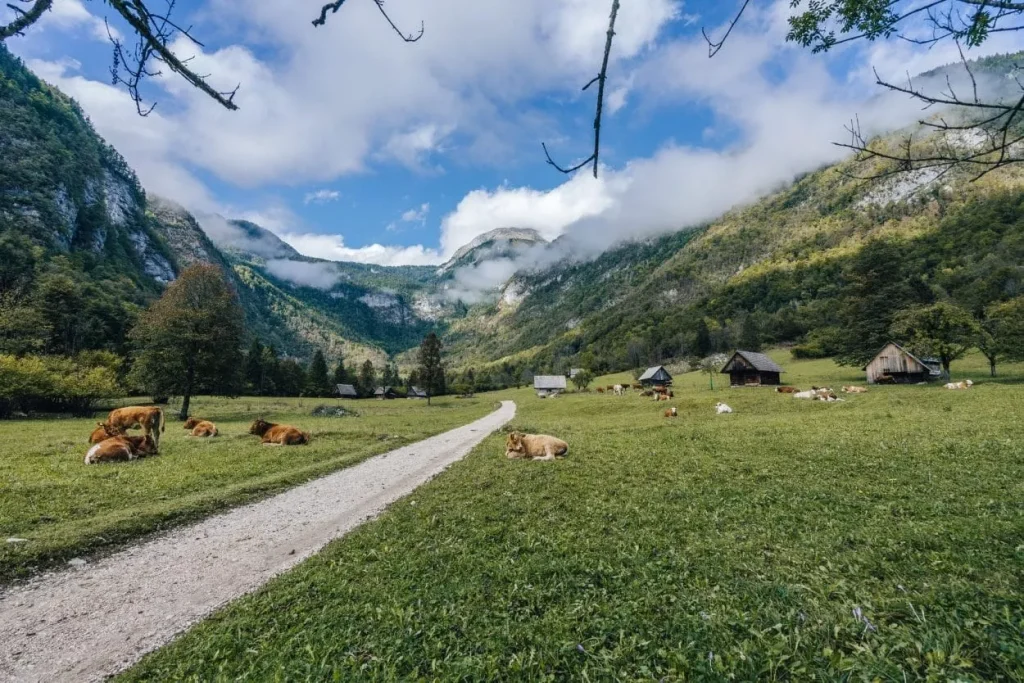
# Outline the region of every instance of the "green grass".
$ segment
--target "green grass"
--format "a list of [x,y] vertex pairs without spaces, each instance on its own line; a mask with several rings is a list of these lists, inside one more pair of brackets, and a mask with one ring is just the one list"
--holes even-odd
[[[507,393],[520,404],[513,427],[556,434],[570,442],[569,458],[551,464],[504,459],[502,434],[493,435],[472,454],[371,522],[258,592],[231,605],[124,674],[122,680],[746,680],[1021,680],[1024,675],[1024,410],[1024,385],[983,382],[970,391],[952,392],[936,387],[883,387],[839,404],[811,403],[759,389],[707,390],[706,378],[691,374],[677,381],[678,420],[666,420],[650,400],[582,394],[541,401],[526,390]],[[787,363],[794,384],[836,383],[860,376],[824,362]],[[718,399],[727,401],[737,413],[718,417],[711,408]]]
[[[193,404],[192,414],[217,422],[221,435],[210,440],[186,438],[180,422],[168,419],[159,456],[128,463],[85,466],[83,460],[95,419],[0,421],[0,541],[9,537],[27,538],[29,543],[0,543],[0,583],[74,556],[104,548],[282,490],[315,477],[356,463],[366,458],[470,422],[495,409],[495,401],[487,396],[470,400],[436,399],[430,408],[422,401],[340,401],[329,399],[214,399],[199,397]],[[258,413],[272,421],[292,424],[313,433],[310,446],[283,448],[262,447],[257,437],[248,435],[248,426]],[[357,412],[359,417],[315,418],[309,414],[319,404],[342,405]]]

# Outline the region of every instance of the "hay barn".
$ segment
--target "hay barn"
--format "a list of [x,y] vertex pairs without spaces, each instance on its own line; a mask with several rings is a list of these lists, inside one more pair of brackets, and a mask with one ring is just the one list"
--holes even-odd
[[763,353],[737,350],[722,369],[721,374],[730,374],[730,385],[734,387],[759,386],[780,386],[781,380],[782,368]]
[[935,380],[942,377],[941,363],[937,359],[920,358],[893,341],[884,346],[870,363],[863,368],[866,373],[866,379],[869,384],[874,384],[882,382],[893,383],[917,383]]
[[670,386],[672,382],[672,375],[662,366],[649,367],[638,379],[638,382],[644,386]]
[[341,398],[358,398],[358,393],[353,385],[349,384],[336,384],[335,394]]

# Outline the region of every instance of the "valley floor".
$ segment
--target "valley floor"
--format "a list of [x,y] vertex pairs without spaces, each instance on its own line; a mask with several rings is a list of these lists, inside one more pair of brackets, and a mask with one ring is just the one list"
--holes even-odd
[[[275,493],[382,453],[465,424],[492,411],[496,402],[490,397],[467,400],[435,399],[429,408],[424,401],[397,401],[256,398],[220,399],[200,397],[193,402],[192,414],[216,422],[221,435],[212,439],[190,439],[173,416],[174,407],[166,409],[167,421],[159,456],[129,463],[85,466],[83,460],[96,419],[0,421],[0,584],[84,554],[117,546],[151,532],[161,530]],[[249,424],[257,417],[293,425],[312,433],[311,445],[286,448],[261,447],[258,437],[248,435]],[[347,417],[311,417],[310,412],[318,405],[341,406],[359,415]],[[22,542],[2,542],[7,539],[26,539]]]
[[[526,389],[487,397],[516,399],[519,412],[509,428],[556,434],[571,444],[568,458],[548,463],[505,460],[503,434],[490,436],[474,453],[370,523],[195,628],[124,675],[122,680],[491,680],[514,679],[577,680],[795,680],[1022,680],[1024,674],[1024,383],[1024,367],[1007,368],[1001,380],[987,381],[978,358],[953,367],[957,380],[967,371],[979,383],[967,392],[928,387],[878,387],[839,404],[811,403],[761,389],[708,389],[706,376],[686,375],[676,385],[677,420],[662,418],[663,402],[588,393],[541,401]],[[862,374],[821,361],[796,363],[781,355],[790,384],[849,384]],[[712,405],[725,400],[737,412],[718,417]]]

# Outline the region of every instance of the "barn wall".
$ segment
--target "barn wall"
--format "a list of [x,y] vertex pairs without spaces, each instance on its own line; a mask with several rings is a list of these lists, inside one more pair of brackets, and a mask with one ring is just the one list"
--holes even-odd
[[872,384],[876,382],[878,377],[883,374],[903,373],[916,374],[927,373],[927,369],[894,345],[889,344],[867,365],[866,370],[867,381]]

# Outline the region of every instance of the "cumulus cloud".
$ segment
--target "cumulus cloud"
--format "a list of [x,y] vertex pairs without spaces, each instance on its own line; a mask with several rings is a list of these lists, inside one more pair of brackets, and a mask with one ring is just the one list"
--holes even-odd
[[330,202],[337,201],[341,196],[339,191],[327,189],[320,189],[315,191],[309,192],[304,196],[304,204],[324,204]]
[[386,265],[434,265],[442,263],[444,259],[439,251],[419,245],[405,247],[373,244],[356,248],[346,246],[342,236],[333,234],[295,233],[284,232],[279,235],[300,253],[307,256],[331,260]]
[[468,304],[476,304],[494,295],[495,289],[512,277],[522,267],[519,262],[510,258],[499,258],[460,268],[454,272],[453,281],[447,285],[443,293],[446,298],[453,301],[460,300]]
[[430,207],[430,203],[423,203],[417,208],[407,210],[402,214],[401,219],[404,222],[424,223],[429,213]]
[[268,273],[276,277],[300,286],[309,287],[324,290],[329,290],[341,279],[342,275],[335,264],[320,262],[309,262],[286,259],[275,259],[266,261],[265,266]]

